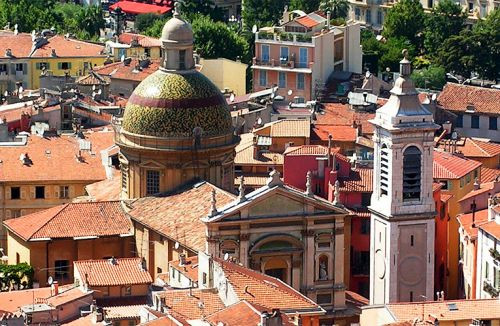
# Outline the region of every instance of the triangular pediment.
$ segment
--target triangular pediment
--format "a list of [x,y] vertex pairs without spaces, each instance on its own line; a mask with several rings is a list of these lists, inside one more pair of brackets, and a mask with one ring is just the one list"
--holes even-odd
[[142,162],[140,165],[140,167],[145,168],[158,169],[162,169],[166,167],[164,165],[152,160],[147,160],[149,161]]
[[272,193],[269,197],[263,198],[252,205],[248,206],[249,217],[272,216],[285,216],[296,215],[301,214],[305,212],[306,208],[304,203],[297,200],[288,196],[283,195],[279,193]]

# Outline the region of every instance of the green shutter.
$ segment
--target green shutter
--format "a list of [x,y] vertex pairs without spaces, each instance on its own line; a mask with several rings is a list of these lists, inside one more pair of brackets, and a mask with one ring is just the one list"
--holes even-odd
[[71,69],[71,62],[68,62],[68,69]]
[[62,68],[62,64],[63,63],[59,62],[56,64],[58,65],[58,69],[61,70]]
[[28,71],[28,67],[27,63],[23,63],[23,75],[27,75]]
[[39,70],[40,70],[40,64],[38,61],[36,64],[36,69]]

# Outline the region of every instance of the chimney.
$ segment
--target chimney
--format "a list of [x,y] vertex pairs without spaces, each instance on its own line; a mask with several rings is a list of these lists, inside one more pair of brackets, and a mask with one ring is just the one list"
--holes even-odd
[[117,265],[117,261],[115,257],[114,256],[109,259],[109,263],[112,265]]
[[51,51],[51,56],[53,57],[57,57],[56,51],[57,50],[53,49]]
[[8,48],[7,50],[6,48],[5,55],[7,57],[13,57],[12,52],[10,48]]
[[480,189],[480,185],[478,181],[478,178],[476,178],[473,187],[474,185],[474,190],[478,190]]
[[279,309],[273,309],[271,313],[266,312],[266,311],[262,312],[261,317],[261,321],[260,325],[263,326],[282,326],[283,324],[281,314]]
[[53,281],[52,286],[51,284],[52,290],[51,288],[53,295],[53,296],[57,296],[59,293],[59,288],[58,281]]
[[183,266],[186,265],[186,258],[185,254],[180,254],[179,257],[180,263],[179,261],[179,266]]

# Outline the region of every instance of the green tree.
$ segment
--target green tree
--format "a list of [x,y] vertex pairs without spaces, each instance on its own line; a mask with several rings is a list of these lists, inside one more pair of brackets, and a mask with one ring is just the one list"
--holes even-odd
[[349,4],[347,0],[321,0],[320,4],[319,9],[325,12],[330,11],[332,19],[341,18],[346,18],[348,14],[349,10]]
[[414,70],[411,76],[412,79],[415,83],[416,87],[421,88],[430,89],[441,90],[446,83],[446,73],[444,68],[440,66],[429,66],[428,68],[424,68],[420,70]]
[[495,9],[483,20],[474,25],[472,30],[472,34],[474,42],[473,50],[475,55],[475,61],[474,70],[482,78],[495,81],[500,79],[500,9]]
[[161,36],[162,30],[165,24],[170,18],[164,18],[153,21],[153,24],[143,31],[144,34],[149,36],[158,38]]
[[77,16],[77,22],[81,32],[76,33],[79,38],[85,39],[89,39],[99,37],[100,31],[104,26],[105,24],[101,7],[96,5],[86,6],[81,10]]
[[182,6],[182,12],[188,20],[193,21],[197,15],[209,16],[212,20],[217,21],[221,21],[225,18],[222,9],[216,6],[213,0],[184,0],[181,2]]
[[465,25],[465,22],[467,15],[462,9],[461,5],[451,0],[442,0],[433,9],[431,14],[426,17],[424,33],[424,46],[427,54],[433,56],[437,55],[437,50],[442,43],[451,36],[458,35]]
[[452,36],[443,42],[438,51],[438,63],[444,67],[447,72],[451,72],[462,76],[468,78],[474,70],[476,58],[474,53],[475,43],[472,32],[469,30],[465,29],[458,35]]
[[16,265],[0,265],[0,291],[9,291],[15,284],[19,290],[21,287],[24,289],[28,288],[32,288],[33,282],[34,271],[33,267],[25,263],[21,263]]
[[255,26],[260,27],[270,26],[278,23],[281,18],[282,20],[282,15],[285,5],[289,2],[286,0],[245,0],[245,2],[242,13],[242,17],[247,30],[251,30],[254,24]]
[[145,14],[141,14],[136,16],[135,23],[134,27],[141,33],[143,33],[155,23],[156,21],[165,19],[166,18],[161,15],[160,15],[152,13],[149,13]]
[[420,49],[422,39],[421,34],[423,30],[425,20],[425,16],[423,8],[419,0],[401,0],[389,9],[386,16],[384,24],[383,35],[387,38],[404,38],[408,40],[413,44],[415,48]]
[[399,62],[403,59],[402,52],[404,49],[408,49],[409,56],[411,61],[414,57],[416,51],[414,46],[407,40],[403,38],[392,38],[381,44],[379,63],[379,67],[380,71],[386,71],[386,68],[389,68],[391,72],[399,72]]
[[40,30],[53,27],[58,25],[60,21],[60,17],[55,14],[52,9],[55,2],[54,0],[0,0],[0,25],[3,26],[10,22],[12,28],[17,23],[19,32],[30,32],[33,30]]
[[301,10],[307,13],[310,13],[315,11],[319,9],[320,1],[321,0],[291,0],[289,5],[289,9],[292,10]]

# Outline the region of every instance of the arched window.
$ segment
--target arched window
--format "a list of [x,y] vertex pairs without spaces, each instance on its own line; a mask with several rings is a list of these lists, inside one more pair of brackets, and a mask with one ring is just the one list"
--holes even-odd
[[403,201],[412,201],[420,199],[421,183],[421,153],[419,149],[414,146],[410,146],[404,151],[403,156]]
[[319,266],[318,271],[318,279],[321,280],[328,280],[328,257],[325,255],[321,255],[319,258],[318,262]]
[[380,158],[380,195],[386,195],[388,194],[389,172],[388,173],[389,167],[389,152],[386,144],[381,145]]

